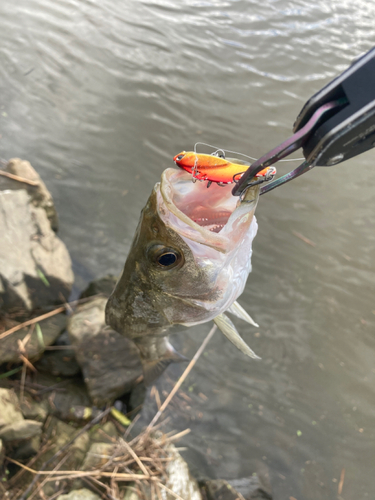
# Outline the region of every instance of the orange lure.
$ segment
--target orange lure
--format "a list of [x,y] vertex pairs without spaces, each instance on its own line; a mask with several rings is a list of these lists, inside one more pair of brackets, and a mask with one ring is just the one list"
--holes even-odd
[[[174,162],[181,168],[192,174],[195,179],[202,180],[206,180],[212,182],[227,184],[239,179],[243,173],[247,170],[248,166],[241,164],[233,163],[223,158],[207,154],[200,154],[193,152],[184,152],[184,151],[174,157]],[[268,167],[257,174],[256,177],[262,177],[268,169]]]

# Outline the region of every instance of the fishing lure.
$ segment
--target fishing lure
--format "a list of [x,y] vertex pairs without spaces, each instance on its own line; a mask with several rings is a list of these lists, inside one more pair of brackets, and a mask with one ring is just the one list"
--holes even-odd
[[[186,152],[184,151],[174,157],[174,161],[176,165],[193,175],[193,179],[209,181],[207,188],[213,182],[223,185],[238,181],[242,175],[247,169],[249,165],[231,162],[224,157],[213,154],[202,154],[194,152]],[[256,174],[258,181],[269,180],[276,174],[276,170],[273,166],[272,168],[266,168]]]

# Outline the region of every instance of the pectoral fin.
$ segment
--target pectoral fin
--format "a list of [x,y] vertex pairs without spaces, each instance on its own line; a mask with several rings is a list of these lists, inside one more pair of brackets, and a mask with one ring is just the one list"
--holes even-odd
[[255,359],[262,359],[255,354],[252,350],[244,341],[239,334],[231,320],[224,314],[220,314],[213,320],[218,327],[227,338],[241,351],[248,356]]
[[177,352],[165,337],[148,337],[140,339],[136,339],[135,342],[139,350],[143,369],[144,379],[144,384],[147,386],[151,385],[163,372],[172,362],[177,362],[190,361],[186,357]]
[[227,310],[230,313],[243,320],[256,327],[260,327],[259,326],[250,316],[236,300]]

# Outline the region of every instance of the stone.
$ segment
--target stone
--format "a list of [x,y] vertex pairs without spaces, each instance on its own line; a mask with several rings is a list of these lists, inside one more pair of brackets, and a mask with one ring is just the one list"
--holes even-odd
[[115,445],[108,443],[99,442],[97,443],[93,443],[87,453],[82,466],[80,470],[87,471],[92,470],[96,468],[100,467],[107,463],[110,458],[113,454],[115,449]]
[[84,488],[80,489],[74,490],[67,494],[61,495],[56,499],[59,500],[101,500],[101,497],[86,488]]
[[228,483],[247,500],[272,500],[270,483],[268,481],[257,474],[253,474],[252,476],[248,477],[231,480],[228,480]]
[[112,403],[115,399],[132,390],[137,384],[139,378],[143,372],[138,350],[134,343],[119,334],[105,325],[105,306],[107,301],[106,297],[96,297],[87,303],[79,305],[69,320],[68,327],[69,337],[72,345],[75,349],[77,362],[80,366],[91,397],[96,406],[101,406],[108,403]]
[[[54,231],[58,231],[58,218],[51,193],[48,190],[45,184],[35,170],[28,161],[22,160],[18,158],[14,158],[9,160],[5,170],[12,174],[39,183],[35,186],[31,186],[22,182],[21,186],[27,190],[34,206],[43,208],[45,211],[51,227]],[[15,184],[15,187],[19,188],[20,182],[11,180],[8,182]]]
[[97,442],[110,444],[114,442],[114,441],[119,435],[116,428],[115,424],[111,421],[107,421],[106,423],[100,425],[93,428],[90,432],[90,441],[93,443]]
[[41,435],[37,435],[29,439],[18,445],[14,452],[13,456],[16,460],[29,458],[37,454],[40,449],[41,445]]
[[24,420],[24,418],[20,409],[20,405],[19,400],[17,396],[13,390],[2,388],[0,388],[0,429],[9,424],[20,422]]
[[4,460],[5,454],[5,449],[3,443],[3,442],[0,438],[0,471]]
[[[3,236],[0,248],[0,312],[18,312],[19,314],[49,305],[62,302],[68,298],[74,279],[70,257],[67,249],[63,242],[56,236],[46,212],[52,198],[47,200],[47,195],[36,195],[37,191],[31,186],[1,176],[0,183],[0,232]],[[52,221],[54,217],[50,210],[49,215]],[[29,193],[30,189],[35,190],[34,194]],[[11,167],[14,171],[18,169]]]
[[110,274],[105,276],[102,278],[93,281],[89,283],[88,287],[82,292],[80,298],[84,298],[100,294],[108,298],[112,292],[117,282],[118,277]]
[[[44,352],[44,347],[52,345],[59,336],[62,330],[66,327],[67,319],[66,314],[59,314],[38,322],[42,334],[43,340],[41,341],[35,327],[25,346],[26,355],[29,360],[34,361],[41,357]],[[0,364],[11,362],[20,363],[19,352],[19,347],[18,342],[23,340],[29,333],[29,326],[16,331],[0,340]],[[17,325],[17,322],[5,318],[1,321],[0,328],[0,334],[5,331]]]
[[0,430],[0,437],[4,442],[25,440],[33,438],[33,437],[41,434],[42,428],[42,423],[32,420],[22,420],[3,426]]
[[43,371],[51,374],[55,376],[71,377],[79,374],[81,370],[75,358],[75,353],[73,349],[66,349],[60,350],[51,351],[44,353],[43,357],[34,365],[38,371]]
[[[185,461],[181,456],[174,445],[170,444],[166,449],[167,449],[169,456],[173,457],[173,460],[167,463],[166,470],[168,478],[166,486],[185,500],[202,500],[202,496],[197,482],[190,474],[187,463]],[[169,500],[174,500],[176,497],[166,492],[165,497]]]
[[263,488],[258,476],[256,475],[250,477],[227,481],[222,479],[208,480],[201,482],[201,487],[204,491],[204,495],[207,500],[236,500],[242,496],[245,500],[272,500],[272,496]]

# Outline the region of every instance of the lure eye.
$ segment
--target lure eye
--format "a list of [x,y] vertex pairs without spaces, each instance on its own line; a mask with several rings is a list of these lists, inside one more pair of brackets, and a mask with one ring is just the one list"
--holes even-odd
[[179,154],[181,155],[178,155],[176,159],[179,161],[183,159],[182,158],[186,155],[183,154]]
[[159,268],[167,270],[171,269],[183,264],[184,259],[181,253],[176,249],[170,247],[166,247],[162,245],[154,245],[148,250],[148,255],[151,261]]

